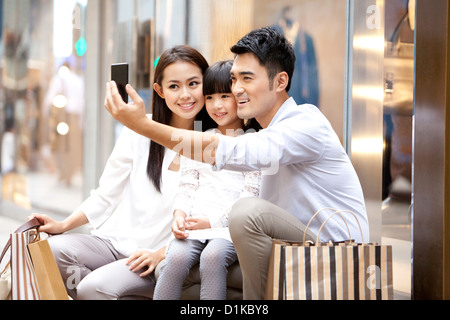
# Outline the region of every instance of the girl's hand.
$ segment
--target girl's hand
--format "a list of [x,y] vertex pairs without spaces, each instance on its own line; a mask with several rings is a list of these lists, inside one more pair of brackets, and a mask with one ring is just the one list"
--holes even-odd
[[211,228],[210,220],[208,218],[204,217],[190,217],[186,219],[186,230],[194,230],[207,229]]
[[165,257],[165,247],[156,252],[142,251],[138,251],[134,253],[127,259],[126,264],[129,268],[130,271],[135,272],[144,271],[140,273],[140,277],[145,277],[153,272],[158,265]]
[[189,234],[185,232],[186,230],[186,224],[184,211],[182,214],[179,210],[174,213],[174,220],[172,224],[172,231],[175,237],[176,238],[182,240],[188,238]]

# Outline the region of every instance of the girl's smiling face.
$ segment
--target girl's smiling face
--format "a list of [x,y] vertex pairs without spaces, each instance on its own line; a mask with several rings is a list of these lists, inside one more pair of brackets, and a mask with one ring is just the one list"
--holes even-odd
[[224,134],[226,134],[226,129],[242,129],[243,121],[238,117],[237,112],[237,105],[236,100],[232,93],[214,93],[216,94],[206,95],[206,107],[207,111],[210,116],[218,125],[218,129]]
[[160,86],[157,82],[153,85],[155,90],[161,98],[165,99],[166,104],[173,113],[171,118],[175,121],[180,120],[190,120],[194,119],[204,106],[205,102],[203,94],[203,77],[201,69],[194,64],[183,61],[178,61],[166,67],[163,73],[163,78]]

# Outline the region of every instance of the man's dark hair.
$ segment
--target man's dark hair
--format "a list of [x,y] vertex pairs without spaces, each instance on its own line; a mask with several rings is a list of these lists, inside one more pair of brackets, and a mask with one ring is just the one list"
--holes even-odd
[[271,27],[265,27],[263,28],[252,31],[241,39],[238,43],[231,48],[231,52],[236,54],[253,53],[258,58],[260,62],[267,70],[269,78],[271,82],[271,90],[272,88],[274,79],[277,74],[284,71],[289,75],[289,82],[286,88],[286,92],[290,90],[292,77],[294,72],[294,67],[296,58],[292,44],[280,33]]

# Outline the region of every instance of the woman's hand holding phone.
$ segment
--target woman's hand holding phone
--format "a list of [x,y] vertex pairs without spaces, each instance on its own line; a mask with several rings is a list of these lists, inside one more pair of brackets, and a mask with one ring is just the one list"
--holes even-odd
[[118,90],[117,84],[113,81],[106,84],[106,90],[105,107],[114,118],[132,130],[138,133],[142,133],[148,125],[148,119],[146,115],[145,105],[142,99],[130,84],[126,85],[126,90],[132,101],[128,103],[124,102]]

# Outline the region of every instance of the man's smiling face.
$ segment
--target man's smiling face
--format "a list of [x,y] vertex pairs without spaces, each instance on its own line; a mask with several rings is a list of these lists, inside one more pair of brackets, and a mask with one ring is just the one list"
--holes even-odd
[[268,125],[273,115],[271,112],[276,103],[276,93],[271,84],[267,70],[260,62],[258,58],[252,53],[244,53],[236,56],[231,72],[232,86],[232,91],[237,101],[238,111],[238,116],[242,119],[248,119],[255,118],[264,128]]

